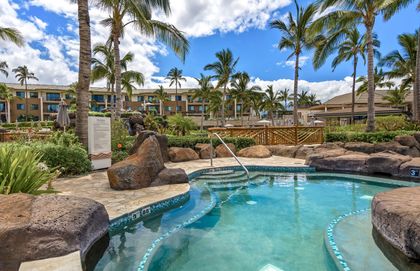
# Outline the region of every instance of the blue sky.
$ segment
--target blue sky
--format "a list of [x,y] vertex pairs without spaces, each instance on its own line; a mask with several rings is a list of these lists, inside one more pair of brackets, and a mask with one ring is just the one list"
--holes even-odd
[[[286,64],[286,59],[290,52],[281,52],[275,47],[281,35],[277,30],[269,29],[268,24],[271,20],[280,18],[290,10],[295,11],[294,5],[288,0],[213,0],[173,0],[173,14],[167,19],[160,14],[155,14],[159,19],[166,20],[174,24],[188,35],[191,46],[185,65],[168,49],[152,39],[144,38],[133,29],[128,29],[121,45],[123,52],[132,51],[136,56],[131,68],[143,72],[147,78],[146,87],[154,88],[158,84],[168,85],[164,77],[172,67],[182,68],[188,78],[187,87],[194,86],[195,82],[192,78],[199,76],[205,65],[215,61],[215,52],[229,47],[239,59],[238,71],[246,71],[254,78],[255,83],[263,85],[274,84],[277,89],[292,88],[293,68]],[[78,46],[76,6],[67,0],[2,0],[0,4],[0,25],[16,27],[22,31],[27,42],[27,46],[18,49],[12,45],[0,41],[0,60],[6,60],[12,68],[25,64],[37,74],[41,83],[54,84],[69,84],[77,78],[77,64]],[[334,95],[351,91],[349,77],[353,71],[350,63],[341,65],[332,73],[329,62],[318,71],[314,71],[311,64],[312,52],[307,51],[302,54],[306,61],[300,72],[301,88],[316,93],[324,100]],[[420,24],[420,17],[414,3],[386,23],[379,16],[375,30],[382,42],[381,53],[386,54],[393,50],[398,49],[397,36],[402,33],[412,33]],[[92,27],[92,38],[94,43],[103,41],[107,38],[108,30],[99,24],[100,20],[106,17],[106,13],[93,7],[91,11]],[[365,74],[365,67],[360,64],[357,72],[361,75]],[[0,79],[9,82],[14,82],[14,77]],[[302,5],[306,5],[311,1],[299,1]]]

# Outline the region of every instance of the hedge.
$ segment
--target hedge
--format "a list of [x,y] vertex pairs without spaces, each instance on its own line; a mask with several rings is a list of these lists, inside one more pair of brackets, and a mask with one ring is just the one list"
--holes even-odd
[[[194,149],[195,145],[199,143],[208,144],[210,143],[210,138],[206,137],[196,136],[168,136],[168,147],[175,147],[190,148]],[[238,150],[252,146],[256,144],[254,139],[250,138],[240,137],[228,137],[223,139],[226,143],[230,143],[234,144],[237,149]],[[217,146],[221,144],[220,140],[213,138],[213,146]]]
[[419,132],[417,131],[407,131],[400,130],[400,131],[369,132],[369,133],[365,132],[361,133],[353,132],[331,132],[325,134],[325,138],[326,142],[364,142],[369,143],[386,142],[393,141],[396,136],[403,135],[412,135]]
[[29,128],[33,127],[35,128],[39,127],[39,125],[44,128],[44,127],[48,127],[49,128],[53,127],[54,123],[53,121],[43,121],[41,122],[36,121],[32,122],[26,122],[8,123],[4,123],[0,125],[0,127],[2,127],[6,129],[12,129],[16,128],[16,125],[19,128]]

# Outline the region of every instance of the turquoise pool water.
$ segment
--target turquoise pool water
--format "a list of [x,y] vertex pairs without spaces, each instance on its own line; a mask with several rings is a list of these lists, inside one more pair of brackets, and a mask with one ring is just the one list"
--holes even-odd
[[[192,183],[191,198],[186,204],[152,219],[131,226],[113,234],[108,249],[94,270],[142,270],[139,263],[146,262],[144,270],[171,270],[175,271],[218,270],[259,271],[320,270],[337,270],[324,244],[324,233],[329,223],[338,216],[346,213],[370,207],[372,197],[377,193],[398,187],[398,185],[374,183],[338,176],[330,176],[311,174],[252,172],[251,184],[241,187],[228,185],[209,191],[207,184],[209,180],[200,180]],[[212,204],[216,205],[209,213],[190,225],[179,229],[164,239],[159,237],[203,210]],[[152,243],[158,240],[158,244],[151,254],[145,255]]]

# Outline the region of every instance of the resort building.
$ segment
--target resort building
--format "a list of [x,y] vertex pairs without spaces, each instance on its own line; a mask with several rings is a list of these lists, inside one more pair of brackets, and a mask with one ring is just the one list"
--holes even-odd
[[[7,84],[13,95],[13,99],[9,101],[0,99],[0,122],[15,122],[25,118],[25,116],[29,116],[32,120],[37,121],[51,120],[55,118],[60,101],[64,101],[70,105],[75,99],[69,90],[69,86],[30,84],[25,92],[25,87],[18,84]],[[177,96],[174,89],[165,89],[168,96],[168,101],[163,102],[162,107],[164,115],[171,115],[175,114],[177,105],[177,111],[182,114],[193,117],[200,117],[203,109],[202,99],[193,99],[194,94],[192,89],[179,89]],[[138,89],[133,92],[131,100],[123,90],[123,109],[127,111],[136,111],[147,112],[154,111],[160,113],[160,101],[156,98],[155,89]],[[107,88],[90,87],[90,105],[91,111],[102,112],[112,107],[116,97]],[[226,105],[226,117],[236,119],[241,109],[241,104],[234,100]],[[207,113],[208,105],[208,101],[205,101],[204,107]],[[228,94],[225,99],[231,100]],[[246,117],[250,112],[245,112]]]

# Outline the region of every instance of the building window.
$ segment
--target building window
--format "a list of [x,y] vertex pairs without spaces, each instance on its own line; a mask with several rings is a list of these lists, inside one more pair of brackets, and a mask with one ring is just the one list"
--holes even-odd
[[37,104],[31,104],[31,105],[30,109],[33,110],[39,110],[39,105]]
[[102,103],[106,101],[105,100],[104,95],[92,95],[91,98],[93,101],[100,102]]
[[21,98],[25,98],[25,92],[19,91],[17,91],[16,94],[17,97]]
[[5,112],[6,107],[5,109],[5,103],[0,102],[0,112]]
[[49,101],[59,101],[61,100],[61,96],[60,93],[47,93],[46,96],[46,100]]
[[199,112],[203,112],[203,106],[199,106]]
[[193,97],[190,95],[187,96],[188,102],[193,102]]
[[204,100],[202,98],[198,98],[198,102],[202,103],[201,102]]
[[165,111],[171,112],[172,111],[172,107],[170,106],[166,106]]
[[182,101],[182,96],[178,95],[177,97],[176,95],[176,101]]
[[68,100],[72,100],[73,99],[73,95],[71,94],[65,94],[65,99]]
[[181,106],[178,106],[176,107],[178,112],[180,112],[182,110]]
[[137,101],[140,102],[144,102],[144,96],[137,96]]
[[154,96],[148,96],[148,102],[153,102],[154,98]]
[[241,105],[237,105],[236,109],[237,107],[237,111],[240,111],[241,109]]
[[47,112],[51,113],[55,113],[58,112],[58,104],[48,104],[47,107]]
[[38,92],[30,92],[30,98],[38,98]]
[[188,107],[188,111],[194,111],[195,109],[195,107],[191,105],[189,106]]
[[97,112],[101,112],[106,108],[102,105],[92,105],[91,108],[92,111]]
[[25,110],[25,104],[17,104],[17,110]]
[[130,102],[130,98],[127,96],[125,96],[125,100],[126,102]]
[[116,101],[116,96],[115,95],[111,95],[109,96],[108,96],[107,100],[110,104],[112,102],[115,103]]

